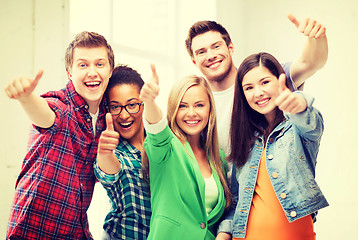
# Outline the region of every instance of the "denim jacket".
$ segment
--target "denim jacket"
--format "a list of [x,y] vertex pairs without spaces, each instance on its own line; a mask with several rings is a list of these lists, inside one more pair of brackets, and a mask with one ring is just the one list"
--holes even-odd
[[323,131],[323,119],[319,111],[312,107],[314,99],[305,94],[298,92],[304,96],[307,102],[307,109],[302,113],[291,115],[285,113],[285,120],[278,125],[270,134],[265,144],[263,137],[259,135],[252,148],[247,164],[237,169],[233,169],[231,190],[234,197],[234,203],[219,226],[218,232],[224,232],[231,233],[234,238],[244,238],[247,230],[247,223],[257,178],[259,165],[261,156],[266,145],[266,158],[267,170],[275,192],[280,203],[289,222],[292,222],[308,215],[315,216],[316,211],[329,205],[315,180],[315,170],[320,141]]

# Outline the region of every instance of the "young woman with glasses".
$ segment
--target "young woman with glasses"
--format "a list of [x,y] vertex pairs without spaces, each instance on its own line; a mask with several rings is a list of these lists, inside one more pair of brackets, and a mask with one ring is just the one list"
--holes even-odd
[[136,239],[134,240],[146,239],[149,231],[149,224],[151,212],[150,207],[149,187],[143,179],[142,169],[142,157],[144,153],[144,145],[145,133],[142,120],[143,107],[143,103],[139,98],[140,92],[144,83],[140,75],[134,70],[126,66],[117,66],[114,70],[109,82],[105,95],[108,101],[108,108],[109,112],[106,116],[107,129],[102,133],[99,141],[97,159],[94,166],[96,176],[106,190],[112,206],[110,211],[105,218],[103,239]]

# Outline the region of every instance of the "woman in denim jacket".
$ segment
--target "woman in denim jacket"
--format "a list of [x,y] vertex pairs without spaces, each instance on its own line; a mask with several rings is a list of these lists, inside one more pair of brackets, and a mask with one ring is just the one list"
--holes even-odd
[[229,157],[236,165],[233,171],[233,182],[231,188],[235,203],[227,214],[224,221],[219,226],[217,239],[251,239],[299,240],[308,239],[315,239],[315,233],[313,228],[314,216],[319,209],[329,206],[315,180],[315,168],[320,141],[323,131],[323,120],[319,111],[312,107],[314,99],[301,92],[294,92],[286,87],[288,85],[282,68],[278,61],[271,55],[267,53],[258,53],[250,56],[245,59],[238,70],[231,127],[231,139],[233,148]]

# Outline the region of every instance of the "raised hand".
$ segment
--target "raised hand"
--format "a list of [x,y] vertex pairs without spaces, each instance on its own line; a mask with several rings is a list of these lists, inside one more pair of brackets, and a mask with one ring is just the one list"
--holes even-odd
[[299,21],[296,17],[291,14],[288,14],[288,17],[291,22],[296,26],[298,30],[306,36],[317,39],[323,36],[325,36],[326,32],[326,27],[324,26],[320,23],[313,19],[309,18]]
[[145,105],[146,103],[147,102],[154,102],[155,98],[159,95],[160,86],[159,88],[159,79],[154,65],[152,64],[151,63],[152,77],[148,82],[146,82],[142,88],[140,95],[140,97],[143,101]]
[[101,134],[99,141],[97,155],[97,162],[100,169],[104,172],[108,174],[115,174],[121,169],[121,164],[113,152],[116,148],[119,142],[119,137],[120,137],[119,133],[114,130],[112,117],[110,113],[106,113],[106,128]]
[[162,118],[162,114],[160,109],[156,103],[155,102],[156,97],[159,95],[159,79],[154,65],[152,64],[151,63],[152,77],[149,81],[145,83],[141,90],[140,97],[144,103],[144,117],[148,123],[153,124],[158,123]]
[[39,70],[39,71],[34,79],[31,79],[27,77],[19,77],[14,79],[5,89],[5,91],[9,98],[21,100],[26,98],[33,92],[42,76],[44,71],[43,70]]
[[106,113],[106,123],[107,127],[106,127],[105,131],[102,132],[100,137],[99,139],[98,150],[98,154],[105,155],[111,155],[113,154],[113,150],[115,150],[119,142],[119,138],[120,136],[118,132],[114,130],[112,117],[110,113]]
[[281,74],[278,79],[279,83],[279,96],[276,98],[275,103],[278,107],[281,110],[288,113],[293,114],[299,113],[304,111],[307,107],[307,103],[303,96],[300,94],[292,92],[287,88],[286,83],[286,78],[285,74]]

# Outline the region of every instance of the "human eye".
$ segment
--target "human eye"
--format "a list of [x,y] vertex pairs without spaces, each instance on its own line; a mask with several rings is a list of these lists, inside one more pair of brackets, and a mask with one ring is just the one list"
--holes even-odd
[[101,61],[97,63],[98,68],[99,67],[101,67],[105,66],[105,62]]
[[203,103],[198,103],[197,102],[196,107],[201,108],[205,106],[205,104]]
[[127,108],[131,110],[137,109],[136,108],[138,104],[136,103],[130,103],[126,105]]
[[119,109],[121,107],[118,105],[110,105],[109,107],[110,111],[115,111]]
[[248,91],[254,88],[251,86],[246,86],[244,87],[243,88],[244,91]]
[[82,62],[77,65],[81,68],[84,68],[88,65],[86,63]]
[[186,108],[186,105],[182,103],[180,104],[179,105],[179,109],[183,109]]
[[201,50],[196,51],[196,55],[202,55],[206,52],[205,51],[204,49],[199,49]]
[[262,80],[262,85],[265,85],[271,82],[268,80],[264,80],[263,82]]

